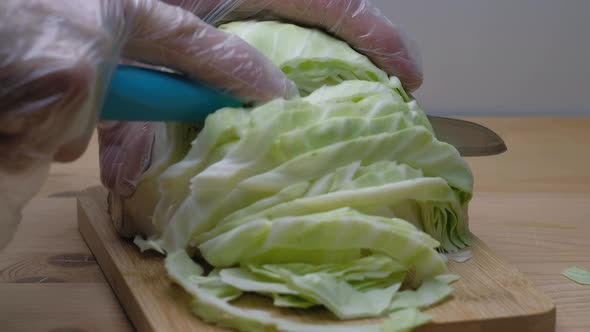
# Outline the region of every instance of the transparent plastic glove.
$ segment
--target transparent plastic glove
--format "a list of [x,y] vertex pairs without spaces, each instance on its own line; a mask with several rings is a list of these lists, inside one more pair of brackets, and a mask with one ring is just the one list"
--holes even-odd
[[[415,90],[422,83],[422,74],[415,44],[397,27],[392,23],[371,3],[365,0],[254,0],[232,1],[208,0],[163,0],[168,3],[188,10],[214,26],[228,21],[252,18],[267,18],[291,21],[303,25],[319,27],[343,39],[362,53],[368,56],[376,64],[390,74],[399,77],[409,91]],[[150,209],[155,202],[142,196],[143,207],[148,211],[135,212],[130,216],[125,216],[125,201],[134,193],[143,173],[158,156],[152,156],[155,128],[159,124],[149,123],[109,123],[99,127],[101,179],[104,185],[111,190],[111,197],[114,208],[111,213],[119,232],[125,235],[132,235],[136,232],[150,233],[147,225],[137,225],[138,221],[129,219],[142,219],[144,214],[149,218]],[[174,65],[172,60],[168,65]]]
[[254,0],[232,1],[208,0],[162,0],[168,3],[180,6],[192,12],[212,24],[217,25],[228,21],[254,18],[275,19],[294,22],[301,25],[311,26],[320,28],[344,40],[358,51],[369,57],[378,66],[390,74],[399,77],[407,91],[413,91],[420,87],[423,79],[419,54],[416,44],[402,29],[394,24],[369,0]]
[[[105,87],[121,55],[131,59],[172,68],[213,86],[221,88],[247,101],[265,100],[278,96],[290,97],[296,93],[294,85],[269,61],[254,49],[238,38],[223,33],[186,10],[155,0],[1,0],[0,8],[0,248],[4,247],[16,229],[22,207],[39,189],[47,175],[51,161],[72,161],[83,153],[95,127]],[[135,130],[124,134],[137,135],[141,131]]]

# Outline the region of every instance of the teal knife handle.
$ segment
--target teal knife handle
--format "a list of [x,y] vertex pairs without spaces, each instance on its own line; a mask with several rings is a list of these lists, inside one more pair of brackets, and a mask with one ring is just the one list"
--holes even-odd
[[114,72],[107,91],[100,118],[104,120],[133,121],[184,122],[195,122],[202,123],[208,115],[223,107],[240,107],[243,103],[224,93],[188,79],[176,74],[137,67],[120,65]]

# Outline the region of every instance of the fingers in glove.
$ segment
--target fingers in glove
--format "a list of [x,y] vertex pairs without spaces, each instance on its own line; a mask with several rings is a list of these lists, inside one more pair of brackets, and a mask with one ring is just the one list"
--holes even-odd
[[[70,63],[66,59],[64,63],[49,62],[27,66],[18,65],[5,67],[0,72],[0,86],[6,87],[12,84],[18,84],[19,88],[2,90],[8,93],[0,96],[2,106],[0,112],[0,150],[3,156],[7,156],[16,160],[25,157],[40,159],[52,159],[54,155],[43,155],[47,152],[55,151],[64,140],[51,139],[54,137],[85,138],[90,136],[79,128],[67,128],[67,124],[74,121],[80,109],[82,109],[90,93],[87,79],[89,68],[85,63]],[[59,160],[70,160],[79,156],[83,151],[87,142],[81,141],[75,146],[70,146],[68,153],[62,152],[59,156]],[[20,73],[27,68],[41,68],[46,67],[43,73],[37,72],[38,77],[34,79],[15,82],[14,77],[27,77],[30,73]]]
[[114,67],[124,32],[123,5],[118,1],[53,0],[5,0],[0,3],[0,98],[0,148],[5,156],[14,160],[21,158],[31,161],[36,159],[66,161],[74,160],[82,154],[91,136],[96,120],[96,114],[108,72]]
[[124,50],[125,57],[148,63],[166,66],[180,71],[193,78],[204,82],[242,98],[246,102],[266,101],[278,97],[291,97],[297,95],[296,87],[279,69],[260,53],[241,39],[218,30],[191,13],[180,8],[159,2],[144,1],[139,4],[128,43]]
[[368,0],[299,0],[283,1],[251,0],[242,5],[249,10],[248,5],[257,6],[266,6],[265,10],[279,17],[289,19],[299,23],[323,28],[346,41],[353,47],[369,57],[375,64],[390,74],[397,76],[411,92],[416,89],[422,84],[422,74],[417,54],[412,51],[411,43],[402,31],[389,20]]
[[[233,1],[205,0],[164,0],[193,12],[213,24],[217,24],[230,20],[236,20],[256,17],[273,18],[290,21],[303,25],[321,28],[334,35],[346,41],[353,47],[370,58],[375,64],[390,74],[398,77],[409,91],[414,91],[422,84],[423,78],[418,51],[415,42],[406,35],[401,28],[395,25],[389,20],[368,0],[255,0]],[[218,8],[216,16],[209,14],[210,10]]]
[[138,182],[143,172],[149,166],[152,150],[152,145],[154,141],[154,124],[147,122],[101,122],[98,127],[99,149],[99,161],[101,173],[101,180],[104,186],[123,197],[129,197],[134,193]]

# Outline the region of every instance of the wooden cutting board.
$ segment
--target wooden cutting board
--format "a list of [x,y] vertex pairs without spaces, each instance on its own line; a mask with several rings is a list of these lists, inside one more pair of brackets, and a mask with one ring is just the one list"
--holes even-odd
[[[188,304],[190,297],[181,288],[170,281],[164,270],[162,255],[151,253],[141,254],[133,243],[119,237],[111,223],[107,210],[106,191],[101,188],[92,188],[78,199],[78,221],[79,229],[118,298],[137,330],[142,331],[195,331],[216,332],[229,330],[206,324],[191,313]],[[482,241],[475,237],[472,248],[473,258],[464,263],[449,262],[449,271],[462,277],[454,285],[453,297],[426,311],[434,316],[433,322],[415,330],[417,331],[454,332],[489,331],[550,332],[555,331],[555,306],[549,298],[534,287],[530,281],[514,268],[499,260]],[[245,302],[256,307],[267,306],[275,315],[294,320],[327,324],[355,324],[355,322],[336,322],[328,313],[318,310],[308,312],[273,309],[264,299],[252,298]]]

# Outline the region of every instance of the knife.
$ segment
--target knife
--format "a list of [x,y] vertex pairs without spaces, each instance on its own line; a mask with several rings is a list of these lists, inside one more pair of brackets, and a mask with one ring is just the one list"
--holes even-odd
[[463,157],[489,156],[501,154],[507,151],[507,147],[501,137],[496,133],[490,129],[482,125],[469,121],[444,117],[431,115],[427,115],[428,119],[432,126],[438,140],[453,145]]
[[[208,115],[224,107],[240,107],[243,103],[229,95],[174,73],[134,66],[120,65],[115,70],[110,82],[100,116],[100,120],[131,121],[185,122],[203,123]],[[491,130],[481,125],[468,121],[428,115],[437,139],[452,145],[457,149],[462,156],[487,156],[499,154],[505,152],[507,148],[501,137]]]

